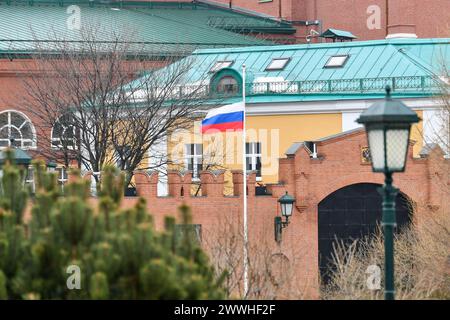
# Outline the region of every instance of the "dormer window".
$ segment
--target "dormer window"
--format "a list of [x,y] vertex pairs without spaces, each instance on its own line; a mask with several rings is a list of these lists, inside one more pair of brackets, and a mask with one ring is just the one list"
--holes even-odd
[[224,76],[219,80],[217,84],[216,91],[218,93],[229,95],[235,94],[238,93],[239,88],[238,87],[238,82],[234,77],[230,76]]
[[209,87],[211,95],[228,96],[235,96],[242,92],[243,85],[242,82],[242,78],[238,71],[231,68],[226,68],[216,72],[211,78]]
[[224,68],[227,68],[231,66],[234,62],[235,61],[228,60],[226,61],[217,61],[214,65],[210,70],[211,73],[214,73]]
[[339,68],[343,67],[346,63],[349,57],[349,55],[334,55],[336,56],[331,56],[326,63],[324,67],[325,68]]
[[284,69],[290,60],[290,58],[274,58],[266,68],[266,71],[279,71],[284,70]]

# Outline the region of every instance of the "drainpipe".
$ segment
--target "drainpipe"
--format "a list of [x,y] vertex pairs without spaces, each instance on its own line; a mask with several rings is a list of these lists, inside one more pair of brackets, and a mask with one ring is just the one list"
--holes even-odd
[[397,1],[386,0],[386,29],[387,27],[386,37],[387,39],[398,38],[417,38],[416,29],[416,24],[414,11],[415,9],[414,2],[410,0],[395,0]]
[[281,22],[282,19],[282,0],[279,0],[279,18]]
[[385,14],[386,18],[386,24],[385,28],[386,32],[386,38],[389,34],[389,29],[388,31],[389,27],[388,29],[389,23],[389,0],[386,0],[386,4],[385,8],[386,10]]

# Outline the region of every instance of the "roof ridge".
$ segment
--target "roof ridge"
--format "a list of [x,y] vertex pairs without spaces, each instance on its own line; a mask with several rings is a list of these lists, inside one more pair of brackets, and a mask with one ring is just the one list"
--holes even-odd
[[288,148],[285,152],[285,156],[290,156],[295,155],[300,148],[304,148],[311,153],[312,151],[313,150],[309,150],[308,146],[306,144],[307,142],[318,143],[323,143],[332,142],[333,140],[340,139],[349,135],[355,134],[359,134],[363,132],[365,132],[364,127],[358,127],[352,129],[340,132],[335,134],[329,135],[319,139],[313,140],[308,140],[293,142]]
[[249,16],[256,18],[269,19],[275,22],[289,24],[288,22],[279,20],[275,17],[274,16],[258,12],[238,6],[228,7],[227,8],[227,4],[210,0],[193,0],[195,4],[196,3],[203,4],[215,7],[224,10],[242,15]]
[[385,39],[361,41],[343,42],[331,42],[317,43],[284,45],[258,46],[256,47],[250,46],[235,48],[200,49],[195,51],[194,54],[227,53],[258,52],[271,51],[288,51],[297,50],[320,49],[340,48],[349,47],[362,47],[382,45],[398,45],[402,44],[413,45],[427,44],[446,43],[450,43],[450,38],[422,38],[420,39]]
[[[124,9],[134,8],[139,9],[186,9],[186,10],[198,7],[206,9],[210,8],[230,13],[235,15],[248,17],[258,20],[263,20],[272,22],[275,25],[287,27],[287,25],[292,26],[289,22],[283,20],[281,21],[272,16],[259,13],[254,11],[241,8],[238,10],[232,8],[228,8],[220,3],[197,0],[192,0],[192,2],[175,2],[147,1],[126,1],[120,0],[112,1],[80,0],[64,0],[60,1],[56,0],[39,0],[33,2],[33,6],[50,6],[61,7],[61,3],[68,4],[66,5],[73,4],[81,6],[106,7],[115,7],[119,6]],[[0,0],[0,5],[30,6],[30,0],[13,0],[9,3],[4,0]]]
[[[167,21],[178,24],[179,25],[188,25],[197,29],[199,29],[209,31],[211,28],[204,25],[199,25],[191,23],[183,22],[181,22],[175,19],[162,16],[151,12],[149,13],[139,10],[142,8],[126,8],[126,10],[137,12],[144,15],[148,15]],[[226,30],[220,29],[222,33],[223,32],[226,33],[233,37],[237,38],[245,38],[253,40],[257,40],[256,38],[232,32]],[[263,43],[262,39],[260,43]]]
[[[121,25],[130,26],[138,31],[136,43],[146,44],[145,50],[161,52],[157,44],[166,44],[164,55],[170,52],[178,52],[181,46],[187,51],[183,54],[190,54],[196,48],[255,46],[261,45],[268,46],[272,42],[223,29],[214,30],[206,26],[205,14],[228,15],[213,8],[206,10],[179,10],[172,6],[175,10],[151,10],[150,6],[124,6],[121,11],[109,11],[110,7],[117,7],[118,3],[108,5],[96,4],[91,8],[88,3],[80,3],[76,0],[73,3],[79,3],[85,13],[83,20],[104,18],[100,25],[110,26],[114,29],[120,30]],[[66,8],[61,6],[56,2],[38,2],[33,6],[28,5],[22,1],[14,2],[10,5],[6,5],[4,0],[0,0],[1,18],[4,23],[0,29],[0,54],[11,53],[21,53],[26,54],[32,52],[34,39],[29,30],[29,25],[37,31],[38,41],[53,42],[52,34],[49,30],[53,29],[66,41],[77,42],[79,38],[78,32],[68,30],[66,22]],[[176,12],[177,21],[171,13],[172,11]],[[104,36],[99,36],[98,41],[102,40]]]
[[399,52],[409,59],[415,65],[421,68],[425,71],[429,73],[433,76],[439,76],[433,71],[433,67],[421,58],[411,52],[410,51],[409,53],[407,48],[399,48],[398,51]]

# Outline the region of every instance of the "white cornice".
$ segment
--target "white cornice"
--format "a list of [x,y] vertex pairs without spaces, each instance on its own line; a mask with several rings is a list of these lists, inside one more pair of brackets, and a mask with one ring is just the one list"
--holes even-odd
[[[286,103],[250,104],[246,104],[246,111],[248,115],[269,115],[292,114],[311,114],[332,113],[355,112],[361,112],[369,107],[378,100],[350,100],[346,101],[340,100],[341,101],[299,102]],[[443,104],[435,99],[425,98],[415,98],[413,99],[402,99],[403,102],[409,107],[415,110],[434,109],[439,109]]]
[[417,34],[413,33],[394,33],[386,36],[386,39],[416,39],[418,38]]

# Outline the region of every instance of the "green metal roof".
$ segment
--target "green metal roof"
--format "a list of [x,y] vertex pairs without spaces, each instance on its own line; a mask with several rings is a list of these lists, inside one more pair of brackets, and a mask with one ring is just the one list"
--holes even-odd
[[[188,59],[194,59],[194,64],[185,80],[186,84],[207,83],[215,76],[210,71],[216,61],[235,61],[229,69],[241,74],[242,66],[246,65],[248,76],[247,90],[249,103],[308,101],[378,98],[384,94],[385,85],[393,86],[393,94],[397,97],[421,97],[433,95],[438,86],[439,76],[445,74],[442,69],[443,65],[450,66],[450,39],[397,39],[355,42],[346,42],[300,45],[267,46],[198,50]],[[325,65],[331,56],[348,55],[348,59],[344,66],[339,68],[326,68]],[[272,71],[265,70],[273,58],[290,58],[284,70]]]
[[0,1],[0,52],[28,53],[35,48],[34,40],[38,39],[41,44],[46,42],[50,51],[56,34],[58,39],[75,42],[82,40],[79,30],[68,30],[67,25],[67,19],[71,16],[66,11],[69,5],[77,4],[81,10],[81,23],[99,25],[103,31],[96,36],[98,41],[109,41],[112,29],[115,34],[120,34],[124,32],[134,34],[132,40],[144,45],[147,51],[160,53],[180,51],[186,51],[191,52],[198,48],[231,47],[259,45],[270,45],[270,42],[241,34],[231,31],[248,32],[292,32],[293,28],[288,24],[265,18],[238,13],[228,10],[198,3],[121,2],[114,4],[105,4],[80,0],[76,1],[51,1],[47,0],[21,1]]
[[[233,68],[240,71],[244,63],[248,71],[254,73],[255,77],[282,77],[287,80],[293,81],[306,80],[321,80],[388,77],[429,75],[434,72],[438,73],[442,63],[446,63],[448,68],[450,65],[450,38],[441,39],[399,39],[332,43],[297,45],[266,46],[233,48],[196,50],[193,55],[198,61],[198,68],[192,71],[194,79],[210,69],[216,60],[234,60]],[[343,68],[324,68],[325,64],[332,55],[349,55],[349,59]],[[283,71],[265,71],[268,64],[273,58],[288,58],[292,59]]]

